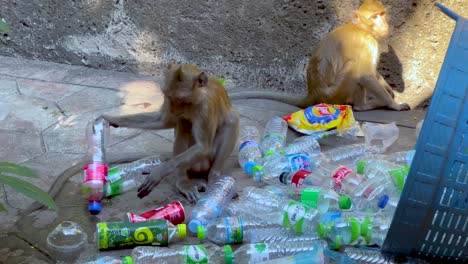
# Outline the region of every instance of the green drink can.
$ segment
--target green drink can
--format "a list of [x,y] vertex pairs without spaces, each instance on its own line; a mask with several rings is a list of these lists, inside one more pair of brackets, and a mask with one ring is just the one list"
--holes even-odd
[[124,222],[102,222],[97,224],[97,242],[99,250],[131,248],[138,246],[150,245],[153,246],[167,246],[171,242],[175,240],[181,240],[185,238],[186,234],[186,225],[182,224],[175,226],[166,220],[164,219],[158,219],[156,220],[152,220],[134,223]]

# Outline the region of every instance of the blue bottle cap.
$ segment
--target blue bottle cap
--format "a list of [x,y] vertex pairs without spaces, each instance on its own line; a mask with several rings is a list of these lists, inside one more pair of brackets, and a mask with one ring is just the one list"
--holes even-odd
[[198,226],[201,226],[202,224],[200,220],[196,219],[192,219],[189,223],[188,225],[189,229],[192,233],[197,233]]
[[244,170],[248,175],[252,175],[253,173],[253,169],[255,166],[256,165],[255,162],[252,161],[248,161],[244,166]]
[[90,202],[88,206],[88,210],[91,215],[96,215],[100,213],[102,208],[101,203],[97,202]]
[[385,194],[381,196],[377,202],[377,206],[381,209],[384,209],[386,206],[389,200],[389,196]]

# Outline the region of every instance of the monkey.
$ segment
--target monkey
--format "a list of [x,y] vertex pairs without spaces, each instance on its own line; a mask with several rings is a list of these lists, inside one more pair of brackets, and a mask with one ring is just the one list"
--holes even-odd
[[308,92],[306,96],[302,98],[288,95],[268,92],[246,92],[234,93],[229,96],[231,100],[256,98],[275,100],[299,107],[304,108],[321,103],[353,105],[353,111],[365,111],[384,107],[394,110],[401,111],[410,109],[409,105],[405,103],[399,104],[394,101],[394,93],[392,89],[377,70],[381,50],[379,46],[386,45],[385,41],[389,35],[389,28],[386,9],[382,3],[376,0],[365,0],[356,12],[354,11],[352,21],[330,32],[318,45],[313,51],[306,69],[306,75]]
[[165,129],[174,128],[175,139],[173,149],[173,158],[152,170],[137,190],[139,199],[147,196],[160,181],[171,173],[176,173],[176,188],[191,202],[198,200],[199,192],[206,188],[207,184],[206,179],[194,179],[198,176],[206,177],[208,184],[221,175],[224,163],[235,147],[239,131],[239,113],[232,108],[231,102],[222,84],[216,78],[211,78],[197,66],[192,64],[170,64],[167,71],[162,89],[164,96],[164,101],[160,111],[151,115],[145,113],[122,116],[113,116],[105,115],[101,116],[113,127],[129,127],[145,129]]

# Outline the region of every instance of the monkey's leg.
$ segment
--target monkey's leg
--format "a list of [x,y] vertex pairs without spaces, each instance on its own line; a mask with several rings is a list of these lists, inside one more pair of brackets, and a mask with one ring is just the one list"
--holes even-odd
[[229,115],[225,121],[224,125],[218,130],[215,138],[213,146],[214,146],[212,155],[213,161],[208,178],[208,183],[212,182],[221,175],[224,164],[235,147],[239,132],[239,115],[236,111],[232,111]]
[[409,105],[405,103],[400,104],[396,103],[386,89],[380,83],[375,77],[371,76],[364,76],[359,81],[361,86],[366,90],[367,94],[373,97],[372,99],[368,100],[362,105],[356,104],[354,108],[357,111],[364,111],[378,108],[383,107],[387,107],[394,110],[401,111],[405,111],[410,109]]
[[377,79],[380,85],[384,87],[393,99],[395,96],[393,89],[390,86],[381,75],[380,73],[377,73]]

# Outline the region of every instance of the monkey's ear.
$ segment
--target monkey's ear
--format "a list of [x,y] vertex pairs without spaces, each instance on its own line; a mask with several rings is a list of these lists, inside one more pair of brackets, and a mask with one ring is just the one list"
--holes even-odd
[[353,11],[353,14],[352,23],[357,25],[361,23],[360,15],[359,11]]
[[208,81],[208,77],[205,72],[202,72],[198,77],[198,81],[200,85],[201,87],[202,85],[202,87],[207,85]]

